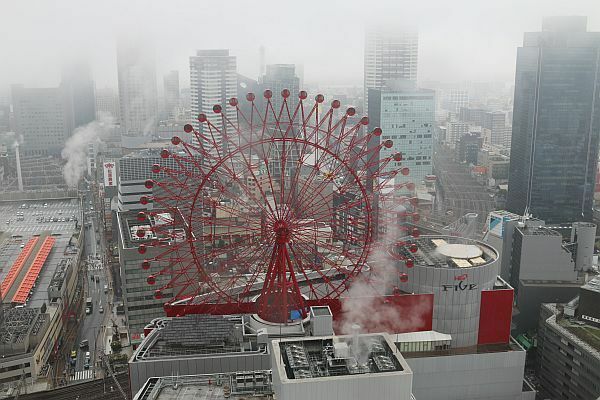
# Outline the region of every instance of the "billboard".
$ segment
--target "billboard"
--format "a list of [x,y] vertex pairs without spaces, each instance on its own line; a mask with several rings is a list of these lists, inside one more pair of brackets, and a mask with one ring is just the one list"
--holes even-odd
[[103,163],[104,179],[104,186],[107,187],[112,187],[116,186],[116,177],[115,162],[111,161],[107,161]]

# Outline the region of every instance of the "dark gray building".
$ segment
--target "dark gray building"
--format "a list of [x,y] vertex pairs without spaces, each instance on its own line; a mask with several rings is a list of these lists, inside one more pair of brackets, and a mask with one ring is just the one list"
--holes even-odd
[[586,17],[552,17],[544,19],[542,32],[525,33],[523,46],[518,49],[512,134],[512,147],[507,205],[508,210],[521,215],[528,213],[549,223],[592,220],[592,206],[598,149],[598,136],[600,129],[600,102],[598,96],[600,89],[600,32],[586,32]]
[[[556,400],[587,399],[597,399],[600,395],[600,320],[597,315],[600,302],[600,281],[597,277],[581,288],[579,297],[566,304],[542,304],[538,332],[538,360],[537,371],[540,382],[540,390],[541,398]],[[586,309],[596,310],[596,317],[592,317],[584,313]]]

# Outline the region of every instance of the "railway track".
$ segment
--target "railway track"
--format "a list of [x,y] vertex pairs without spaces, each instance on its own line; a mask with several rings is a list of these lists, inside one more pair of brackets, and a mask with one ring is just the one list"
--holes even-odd
[[[122,400],[121,394],[110,377],[68,386],[62,387],[49,391],[38,392],[29,394],[23,394],[18,398],[21,400]],[[128,373],[120,373],[115,376],[120,384],[126,391],[128,398],[133,398],[129,392],[129,377]]]

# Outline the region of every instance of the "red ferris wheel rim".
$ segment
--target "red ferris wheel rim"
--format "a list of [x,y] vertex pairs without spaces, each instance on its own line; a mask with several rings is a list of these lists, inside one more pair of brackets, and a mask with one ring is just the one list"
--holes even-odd
[[[319,106],[325,98],[317,94],[313,108],[304,110],[305,92],[301,92],[297,106],[292,109],[287,105],[288,92],[282,91],[282,106],[276,111],[267,93],[264,115],[260,113],[251,94],[246,97],[253,105],[249,116],[243,115],[236,98],[228,103],[236,109],[236,121],[231,121],[221,107],[213,108],[222,123],[220,128],[206,115],[199,115],[200,130],[187,125],[183,131],[193,134],[194,144],[175,136],[171,142],[184,150],[180,152],[163,150],[161,157],[173,159],[179,168],[152,168],[170,178],[165,180],[149,180],[148,185],[160,187],[166,195],[153,195],[155,207],[172,215],[170,222],[153,225],[152,232],[172,240],[154,240],[151,244],[159,253],[142,264],[145,271],[152,264],[158,264],[147,280],[154,285],[158,276],[170,276],[155,292],[159,298],[167,288],[173,290],[173,302],[185,298],[208,302],[233,304],[259,295],[259,315],[271,321],[284,322],[291,308],[305,314],[304,299],[339,298],[367,262],[373,243],[374,223],[371,203],[384,197],[380,190],[401,170],[385,170],[386,164],[402,158],[395,154],[380,158],[379,149],[392,147],[389,140],[373,144],[372,137],[381,135],[381,128],[362,136],[358,134],[360,128],[368,124],[366,116],[346,127],[355,110],[351,107],[335,122],[332,114],[341,105],[334,99],[329,110],[319,115]],[[185,239],[177,241],[175,226],[182,226]],[[313,199],[327,203],[325,209],[314,206]],[[160,212],[146,213],[155,218]],[[270,197],[266,195],[263,185],[269,189]],[[254,189],[249,189],[247,183],[253,183]],[[312,156],[312,165],[306,160]]]

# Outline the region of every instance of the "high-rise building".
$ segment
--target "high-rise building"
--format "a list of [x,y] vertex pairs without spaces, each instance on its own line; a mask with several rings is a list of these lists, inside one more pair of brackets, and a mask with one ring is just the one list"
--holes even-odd
[[462,137],[470,133],[470,126],[468,123],[460,121],[448,121],[446,125],[446,134],[445,141],[446,145],[451,147],[455,147]]
[[177,114],[177,109],[180,105],[179,75],[178,71],[171,71],[163,77],[164,84],[164,97],[165,115],[167,119],[173,119]]
[[[229,54],[229,50],[225,49],[215,50],[198,50],[196,56],[190,56],[190,71],[191,105],[192,116],[195,118],[201,113],[205,114],[210,122],[220,129],[222,128],[221,115],[214,113],[213,109],[214,105],[220,105],[225,116],[234,124],[237,119],[236,109],[229,105],[230,98],[237,96],[237,86],[236,57]],[[221,138],[215,138],[218,144]]]
[[75,128],[88,124],[96,119],[95,88],[90,69],[88,64],[80,62],[65,67],[62,72],[62,77],[61,86],[66,94],[66,100],[71,111],[72,125]]
[[139,136],[152,134],[157,120],[157,88],[154,53],[142,41],[134,42],[119,41],[117,48],[118,80],[119,86],[120,115],[121,125],[126,136]]
[[541,306],[540,316],[537,339],[537,372],[540,383],[540,392],[542,398],[571,400],[580,399],[596,399],[600,397],[600,341],[598,334],[600,325],[600,278],[595,278],[580,288],[578,297],[565,304],[548,303]]
[[465,90],[453,88],[443,92],[443,95],[441,103],[441,107],[449,112],[454,114],[458,114],[462,108],[468,107],[469,103],[469,93]]
[[369,89],[370,102],[368,111],[369,123],[372,128],[380,127],[383,132],[379,139],[380,143],[391,139],[392,143],[391,148],[383,147],[380,153],[380,157],[388,157],[393,154],[402,153],[402,161],[392,161],[386,166],[390,170],[396,170],[402,167],[408,167],[410,172],[408,176],[401,174],[396,175],[395,183],[411,182],[417,184],[423,181],[426,175],[432,174],[432,138],[435,122],[434,114],[435,110],[435,92],[428,89],[418,89],[414,81],[389,81],[383,89]]
[[110,88],[105,88],[101,89],[96,89],[96,113],[99,117],[104,114],[112,118],[117,122],[120,118],[119,98],[118,94],[114,89]]
[[591,221],[600,127],[600,101],[597,100],[600,92],[600,32],[586,32],[586,17],[553,17],[544,19],[542,32],[525,33],[523,46],[518,49],[517,58],[512,135],[512,146],[507,207],[509,211],[522,215],[528,213],[549,223],[557,223],[577,221]]
[[506,120],[506,113],[499,111],[492,112],[486,112],[483,117],[482,126],[484,137],[489,137],[489,144],[496,146],[501,146],[508,147],[510,144],[510,137],[507,137]]
[[22,155],[60,155],[66,141],[71,134],[73,129],[72,111],[66,92],[61,88],[26,88],[22,85],[13,85],[11,89],[16,132],[22,139],[21,148]]
[[418,34],[416,30],[403,30],[390,27],[369,28],[366,34],[364,64],[364,96],[365,110],[368,110],[368,89],[381,89],[388,81],[401,79],[416,81],[417,77],[418,55]]
[[299,79],[295,73],[295,64],[270,64],[266,66],[266,72],[262,79],[262,83],[266,89],[269,89],[273,91],[272,103],[277,114],[282,104],[281,93],[283,89],[288,89],[291,93],[288,99],[288,105],[292,111],[298,101],[298,94],[300,90]]

